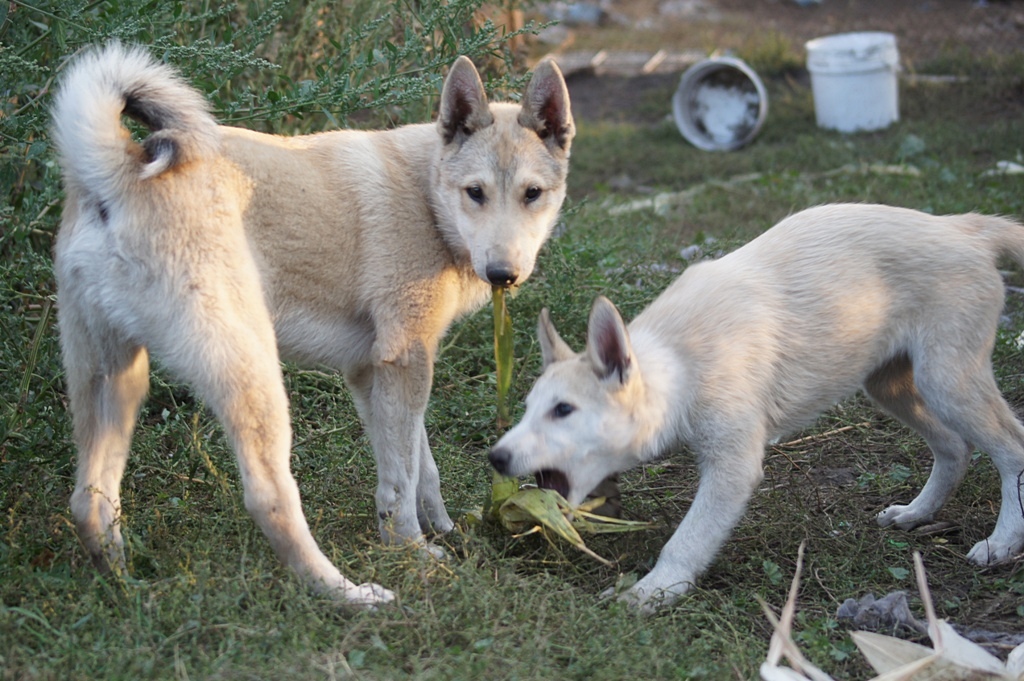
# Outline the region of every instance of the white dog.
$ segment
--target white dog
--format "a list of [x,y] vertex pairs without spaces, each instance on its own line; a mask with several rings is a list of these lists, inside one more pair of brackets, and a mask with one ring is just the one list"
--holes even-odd
[[682,443],[692,448],[702,475],[691,508],[663,550],[654,569],[621,597],[647,611],[676,600],[705,570],[742,515],[761,477],[765,444],[811,422],[823,410],[861,387],[883,408],[922,435],[934,454],[934,467],[923,491],[908,505],[892,505],[878,516],[879,524],[909,528],[931,520],[964,478],[974,444],[991,456],[1001,476],[1002,504],[993,534],[970,549],[969,561],[982,566],[1011,558],[1024,547],[1024,509],[1021,502],[1021,475],[1024,470],[1024,429],[1000,395],[991,368],[991,352],[1005,293],[996,260],[1005,253],[1024,265],[1024,227],[1005,219],[975,215],[936,217],[910,210],[873,205],[832,205],[810,209],[790,217],[729,256],[692,266],[627,327],[610,301],[599,297],[590,314],[586,351],[577,355],[561,340],[544,310],[538,327],[545,369],[527,398],[525,416],[490,451],[490,461],[499,472],[515,476],[533,473],[576,505],[609,474],[626,470]]
[[[520,104],[488,104],[478,73],[466,57],[457,60],[444,82],[438,122],[377,132],[341,131],[283,138],[215,124],[201,95],[143,52],[114,44],[76,59],[63,81],[54,109],[54,129],[68,196],[55,252],[61,338],[79,462],[71,506],[82,541],[100,567],[124,567],[119,488],[139,407],[147,391],[150,351],[177,376],[189,382],[221,421],[238,458],[247,507],[281,559],[313,587],[354,604],[371,605],[392,599],[392,593],[374,584],[357,586],[344,577],[319,549],[307,526],[289,464],[291,430],[279,356],[343,371],[369,435],[378,466],[377,508],[383,539],[428,547],[423,533],[451,530],[424,425],[435,354],[450,323],[486,303],[491,287],[527,280],[563,202],[573,124],[566,87],[558,68],[550,61],[539,64]],[[121,123],[122,113],[143,123],[152,132],[138,143]]]

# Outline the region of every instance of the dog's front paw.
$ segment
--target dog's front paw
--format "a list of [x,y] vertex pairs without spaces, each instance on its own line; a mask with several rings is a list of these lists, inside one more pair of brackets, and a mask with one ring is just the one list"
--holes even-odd
[[440,513],[436,512],[432,514],[428,517],[426,514],[419,516],[419,521],[420,527],[424,535],[437,535],[446,534],[450,532],[454,529],[455,525],[454,521],[450,518],[446,511],[442,508]]
[[[656,578],[652,579],[652,573],[628,589],[617,594],[617,599],[632,609],[644,615],[649,615],[674,603],[693,586],[689,581],[674,580],[669,583],[662,584]],[[616,595],[617,590],[613,588],[607,590],[601,594],[601,598],[609,598]]]
[[1018,556],[1024,548],[1021,542],[1004,543],[988,538],[977,543],[967,554],[968,561],[977,566],[985,566],[998,564],[1012,559]]
[[128,576],[126,557],[123,548],[119,545],[112,544],[106,545],[104,549],[95,551],[90,551],[89,554],[93,567],[101,574],[111,574],[117,576]]
[[643,615],[651,615],[661,608],[668,607],[676,601],[681,594],[661,589],[655,589],[651,591],[642,588],[634,587],[619,595],[618,600],[624,603],[631,609]]
[[931,522],[933,518],[931,514],[924,514],[917,511],[913,508],[913,504],[908,505],[892,505],[877,515],[876,520],[881,527],[885,527],[894,526],[902,530],[910,530],[924,523]]

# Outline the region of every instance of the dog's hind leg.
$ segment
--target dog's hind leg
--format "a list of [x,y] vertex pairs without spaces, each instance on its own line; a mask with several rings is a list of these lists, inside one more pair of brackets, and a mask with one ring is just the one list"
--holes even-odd
[[904,505],[891,505],[876,517],[882,527],[894,525],[905,530],[933,520],[936,514],[956,490],[966,473],[972,448],[957,432],[944,425],[923,400],[914,382],[913,367],[908,357],[904,355],[892,360],[871,374],[864,383],[865,391],[885,410],[922,436],[932,452],[934,461],[930,475],[923,489],[911,503]]
[[968,553],[968,559],[977,566],[995,563],[1015,557],[1024,547],[1024,479],[1024,429],[1000,393],[991,369],[988,347],[982,355],[971,356],[968,352],[952,353],[929,357],[929,362],[916,368],[915,381],[922,396],[931,410],[942,422],[990,456],[1001,478],[1001,503],[995,529],[988,538],[977,543]]
[[122,571],[126,564],[120,527],[120,486],[139,409],[148,389],[148,356],[145,349],[116,339],[117,335],[111,331],[99,342],[84,326],[76,323],[76,312],[69,303],[61,319],[61,336],[66,372],[66,378],[78,455],[75,486],[70,502],[79,537],[99,570]]
[[153,348],[176,374],[188,379],[218,417],[236,454],[242,480],[246,508],[267,537],[278,557],[313,589],[353,605],[371,607],[391,600],[394,594],[375,584],[357,585],[345,578],[321,551],[311,533],[303,513],[298,486],[290,468],[291,427],[288,404],[271,320],[263,305],[257,281],[244,281],[244,271],[230,273],[241,281],[226,281],[219,275],[212,278],[174,312],[178,323],[173,332],[162,335],[160,351],[154,343]]

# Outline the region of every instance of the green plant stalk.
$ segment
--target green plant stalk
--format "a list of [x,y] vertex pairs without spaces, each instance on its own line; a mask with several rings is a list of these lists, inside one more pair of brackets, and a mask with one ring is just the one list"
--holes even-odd
[[[513,341],[511,319],[505,300],[506,287],[493,286],[492,291],[492,301],[494,320],[494,349],[496,365],[497,405],[497,425],[500,431],[512,424],[507,399],[511,383],[513,356]],[[492,477],[491,493],[484,505],[484,517],[498,521],[498,510],[506,499],[518,491],[518,480],[502,475],[495,470]]]
[[494,345],[496,365],[497,395],[497,424],[500,430],[511,426],[511,421],[507,399],[511,383],[513,356],[513,339],[511,319],[505,300],[506,289],[495,285],[492,290],[492,299],[494,319]]
[[25,370],[23,374],[18,393],[18,406],[24,405],[28,399],[31,380],[39,359],[39,351],[43,336],[49,329],[48,325],[52,304],[51,299],[44,299],[42,310],[30,347],[30,351]]

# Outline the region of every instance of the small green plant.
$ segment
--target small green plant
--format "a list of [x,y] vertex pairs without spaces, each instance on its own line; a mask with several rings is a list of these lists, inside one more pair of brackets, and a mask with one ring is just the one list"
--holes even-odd
[[783,578],[781,569],[779,565],[773,561],[765,560],[762,563],[763,570],[766,577],[773,586],[778,586],[783,582]]
[[512,323],[505,299],[507,288],[495,285],[492,292],[492,301],[494,321],[494,347],[496,370],[497,402],[497,424],[499,429],[504,429],[511,425],[511,421],[507,399],[512,379],[514,356]]

